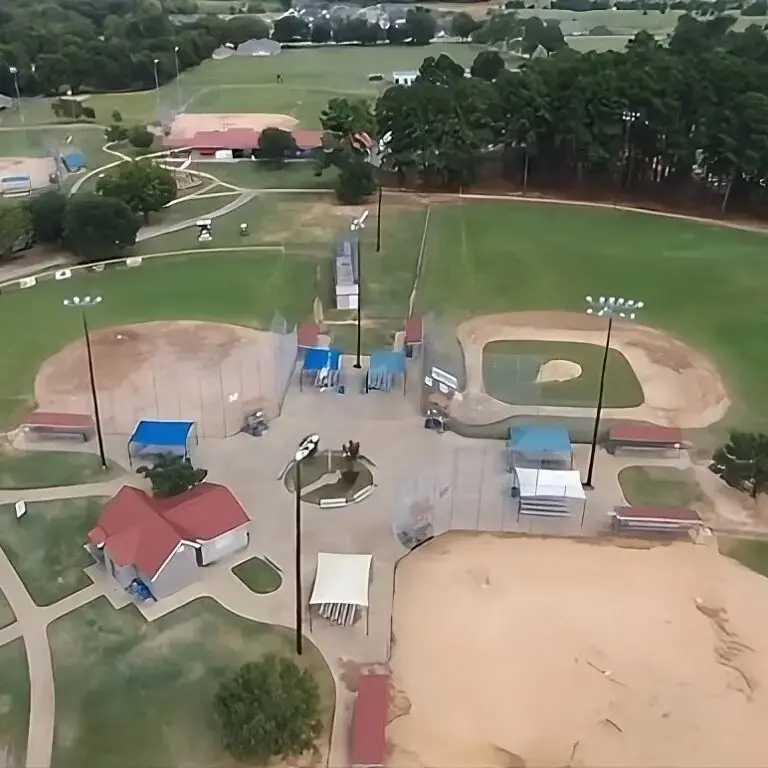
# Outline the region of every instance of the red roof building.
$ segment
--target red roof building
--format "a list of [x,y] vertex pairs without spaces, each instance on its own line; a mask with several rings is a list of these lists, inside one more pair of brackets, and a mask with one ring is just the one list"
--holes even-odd
[[[197,152],[234,151],[251,151],[258,147],[260,131],[252,129],[230,129],[221,131],[199,131],[192,136],[178,137],[171,136],[166,138],[165,145],[169,148],[189,148]],[[323,131],[296,130],[292,133],[299,149],[306,150],[322,146]]]
[[359,677],[357,694],[354,707],[351,752],[351,765],[360,768],[373,768],[384,765],[387,749],[386,732],[389,714],[389,675],[364,674]]
[[180,495],[163,499],[155,498],[134,487],[124,486],[105,507],[97,524],[88,534],[91,550],[123,587],[128,587],[135,578],[146,583],[156,598],[172,593],[196,580],[198,566],[208,565],[248,545],[250,519],[236,498],[226,487],[212,483],[203,483]]

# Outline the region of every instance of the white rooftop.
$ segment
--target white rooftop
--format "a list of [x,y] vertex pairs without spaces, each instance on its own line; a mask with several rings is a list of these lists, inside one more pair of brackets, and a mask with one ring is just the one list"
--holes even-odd
[[310,605],[337,604],[368,606],[369,582],[372,556],[368,554],[337,554],[320,552],[318,556],[317,568],[314,586],[309,601]]
[[579,471],[575,470],[557,470],[522,468],[514,468],[518,478],[521,497],[560,497],[585,500],[586,496],[583,488]]

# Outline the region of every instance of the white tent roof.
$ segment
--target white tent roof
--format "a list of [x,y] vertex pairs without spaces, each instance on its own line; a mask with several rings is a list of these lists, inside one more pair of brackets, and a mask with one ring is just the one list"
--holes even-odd
[[310,605],[327,604],[342,604],[368,606],[369,579],[372,560],[372,555],[354,554],[334,554],[320,552],[318,558],[315,582],[310,599]]
[[586,496],[582,485],[580,473],[576,470],[557,470],[522,468],[515,469],[518,478],[521,497],[561,497],[585,500]]

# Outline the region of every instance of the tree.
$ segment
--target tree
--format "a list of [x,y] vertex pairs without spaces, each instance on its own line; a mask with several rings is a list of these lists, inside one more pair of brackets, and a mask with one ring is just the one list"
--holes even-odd
[[259,159],[281,162],[290,157],[295,157],[297,150],[296,142],[293,136],[290,132],[277,128],[268,127],[261,131],[258,140]]
[[428,45],[434,37],[437,29],[437,23],[435,18],[429,10],[419,6],[407,9],[404,27],[407,36],[414,45]]
[[106,197],[117,197],[128,205],[130,209],[143,215],[145,222],[149,221],[149,213],[158,211],[176,198],[177,192],[177,183],[171,171],[149,160],[138,160],[119,164],[116,174],[99,179],[96,189],[98,193]]
[[335,97],[330,99],[326,107],[322,112],[320,116],[321,125],[324,130],[342,136],[350,136],[356,133],[373,133],[375,125],[371,104],[367,99],[350,99],[346,97]]
[[451,19],[450,24],[450,32],[452,36],[467,40],[476,30],[480,28],[481,24],[474,19],[471,15],[465,12],[456,13]]
[[111,118],[114,124],[115,123],[120,123],[124,120],[123,119],[121,112],[117,110],[114,110],[111,114]]
[[207,470],[193,467],[190,459],[176,454],[163,453],[159,455],[152,466],[140,466],[137,470],[137,474],[141,475],[151,481],[153,495],[159,498],[166,498],[176,496],[189,490],[205,480],[208,474]]
[[445,54],[441,54],[436,58],[430,56],[425,58],[419,70],[419,75],[423,82],[429,82],[438,85],[446,85],[458,82],[465,77],[465,68],[454,61],[450,57]]
[[237,760],[264,764],[272,757],[289,758],[311,750],[322,731],[320,689],[309,669],[299,667],[293,660],[270,654],[258,661],[245,664],[232,676],[221,683],[214,698],[213,713],[219,729],[224,748]]
[[81,115],[84,119],[91,120],[96,120],[96,115],[95,111],[91,108],[84,105],[81,109]]
[[240,16],[234,16],[225,22],[225,28],[229,42],[236,46],[252,39],[264,39],[269,38],[270,34],[269,25],[262,19],[256,16],[238,15]]
[[32,222],[28,207],[15,200],[0,200],[0,259],[10,254],[16,250],[28,244],[32,230]]
[[321,44],[330,42],[332,38],[333,32],[330,22],[323,18],[319,18],[312,24],[310,36],[310,41],[317,44]]
[[768,435],[763,433],[751,433],[734,431],[730,433],[729,441],[714,453],[711,469],[725,480],[731,486],[742,489],[747,488],[753,498],[768,488]]
[[146,150],[151,147],[155,139],[155,135],[148,130],[145,125],[137,124],[129,128],[127,132],[127,139],[134,148],[142,150]]
[[138,219],[128,205],[122,200],[91,193],[83,193],[69,198],[64,214],[63,229],[63,243],[83,262],[99,261],[119,257],[124,249],[134,244],[139,227]]
[[374,193],[376,189],[376,185],[373,175],[373,169],[370,163],[355,154],[341,165],[339,174],[336,183],[336,191],[338,199],[342,204],[349,205],[359,204]]
[[492,82],[506,68],[503,60],[498,52],[493,50],[486,50],[479,53],[475,58],[471,67],[471,75],[487,81]]
[[64,224],[64,217],[67,204],[67,199],[66,195],[56,190],[49,190],[31,198],[29,204],[29,210],[31,218],[31,225],[37,242],[45,244],[58,244],[62,239]]
[[297,16],[290,15],[276,19],[273,26],[272,39],[278,42],[283,43],[308,40],[310,35],[310,29],[307,21]]
[[106,141],[110,143],[120,142],[128,140],[129,131],[123,124],[115,123],[107,128],[105,135]]

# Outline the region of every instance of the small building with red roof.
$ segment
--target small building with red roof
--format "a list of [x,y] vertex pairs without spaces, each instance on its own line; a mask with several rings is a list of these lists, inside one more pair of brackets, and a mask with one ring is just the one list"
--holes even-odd
[[228,488],[214,483],[204,483],[172,498],[156,498],[134,487],[124,486],[106,505],[96,526],[89,532],[87,548],[123,588],[128,588],[137,580],[143,583],[155,599],[166,597],[195,582],[200,569],[248,546],[250,533],[250,519],[241,505]]

